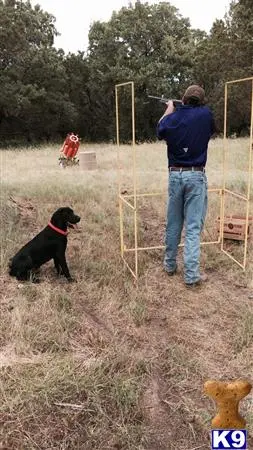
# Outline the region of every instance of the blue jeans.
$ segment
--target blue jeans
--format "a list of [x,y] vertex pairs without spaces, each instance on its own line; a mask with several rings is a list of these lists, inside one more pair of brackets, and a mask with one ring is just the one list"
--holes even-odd
[[200,253],[200,235],[204,225],[207,209],[207,179],[205,173],[198,171],[183,171],[181,172],[173,171],[169,173],[169,197],[167,215],[166,235],[165,240],[166,248],[164,262],[165,271],[172,272],[177,268],[176,260],[179,242],[180,243],[183,226],[185,226],[184,263],[184,279],[187,284],[194,283],[200,279],[199,263]]

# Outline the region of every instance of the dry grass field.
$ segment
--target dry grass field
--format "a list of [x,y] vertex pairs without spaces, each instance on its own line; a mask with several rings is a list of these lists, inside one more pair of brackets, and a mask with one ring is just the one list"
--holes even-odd
[[[210,421],[216,411],[212,401],[203,395],[203,383],[208,379],[232,380],[238,378],[252,379],[253,323],[253,269],[252,240],[249,241],[248,266],[245,273],[221,252],[217,246],[202,246],[201,265],[209,275],[209,283],[197,289],[187,289],[183,282],[181,249],[179,257],[179,273],[174,277],[167,277],[162,268],[163,251],[142,252],[140,256],[140,278],[137,287],[121,261],[119,247],[119,226],[117,192],[117,160],[116,147],[107,145],[88,145],[97,152],[98,170],[86,172],[79,167],[61,169],[58,164],[58,148],[54,146],[31,150],[26,149],[1,151],[1,192],[0,357],[0,449],[5,450],[93,450],[193,450],[210,448],[209,439]],[[70,271],[78,282],[69,285],[64,279],[57,279],[52,262],[41,267],[41,284],[20,283],[7,275],[8,260],[18,249],[46,225],[52,213],[60,206],[72,206],[81,217],[80,230],[69,232],[67,256]],[[167,189],[166,151],[163,143],[137,145],[138,192],[161,192],[161,196],[139,201],[139,245],[159,245],[163,243]],[[248,139],[240,139],[229,142],[227,186],[238,192],[246,193]],[[208,167],[209,188],[220,188],[222,184],[222,140],[216,139],[210,145]],[[202,240],[216,239],[215,219],[219,213],[219,195],[210,192],[208,217]],[[122,171],[123,189],[132,193],[131,147],[122,145]],[[247,421],[249,432],[253,436],[253,397],[251,393],[242,403],[241,410]],[[226,213],[245,213],[245,203],[226,196]],[[124,208],[126,241],[129,246],[133,244],[132,215]],[[229,241],[226,245],[229,252],[241,260],[243,255],[243,246]],[[253,439],[249,437],[249,448],[253,447]]]

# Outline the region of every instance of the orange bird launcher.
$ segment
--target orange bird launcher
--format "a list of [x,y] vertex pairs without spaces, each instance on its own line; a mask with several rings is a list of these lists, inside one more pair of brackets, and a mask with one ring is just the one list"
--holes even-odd
[[80,140],[78,135],[72,132],[67,135],[67,136],[60,151],[61,154],[59,158],[59,163],[61,167],[65,167],[71,165],[79,165],[79,158],[78,160],[77,155],[80,145]]

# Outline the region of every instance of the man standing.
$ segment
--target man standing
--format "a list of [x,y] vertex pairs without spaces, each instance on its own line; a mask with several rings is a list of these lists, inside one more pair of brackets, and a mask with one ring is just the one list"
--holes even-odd
[[173,275],[177,269],[176,257],[183,227],[185,225],[184,266],[184,279],[187,286],[195,286],[208,278],[200,273],[199,265],[200,251],[200,235],[204,224],[207,208],[207,180],[205,171],[208,143],[214,131],[214,122],[212,113],[208,107],[204,105],[205,93],[199,85],[191,85],[186,91],[182,100],[182,105],[174,109],[173,102],[169,101],[165,112],[157,125],[157,135],[160,140],[164,139],[167,144],[167,148],[169,171],[169,195],[165,244],[166,244],[164,263],[164,268],[169,275]]

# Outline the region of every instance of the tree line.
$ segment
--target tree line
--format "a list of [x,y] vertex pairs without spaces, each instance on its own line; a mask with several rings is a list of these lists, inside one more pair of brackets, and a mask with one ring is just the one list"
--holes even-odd
[[[158,102],[148,99],[148,94],[165,96],[171,98],[181,98],[188,84],[197,83],[204,87],[209,104],[215,114],[218,133],[223,131],[224,89],[225,81],[252,76],[253,60],[253,0],[232,0],[228,12],[222,20],[216,20],[209,33],[191,27],[189,19],[182,16],[177,8],[166,2],[152,5],[138,1],[113,13],[110,20],[106,22],[97,21],[90,25],[88,50],[83,52],[65,54],[63,50],[54,48],[54,40],[57,35],[54,17],[39,6],[32,7],[30,1],[12,0],[0,0],[0,144],[17,143],[36,143],[61,139],[70,131],[77,132],[85,141],[112,141],[115,137],[115,84],[130,81],[135,81],[136,131],[137,141],[155,140],[155,126],[164,109]],[[229,87],[228,134],[236,133],[241,136],[249,133],[251,82]],[[122,139],[126,141],[131,138],[131,105],[129,89],[120,90],[120,131]]]

